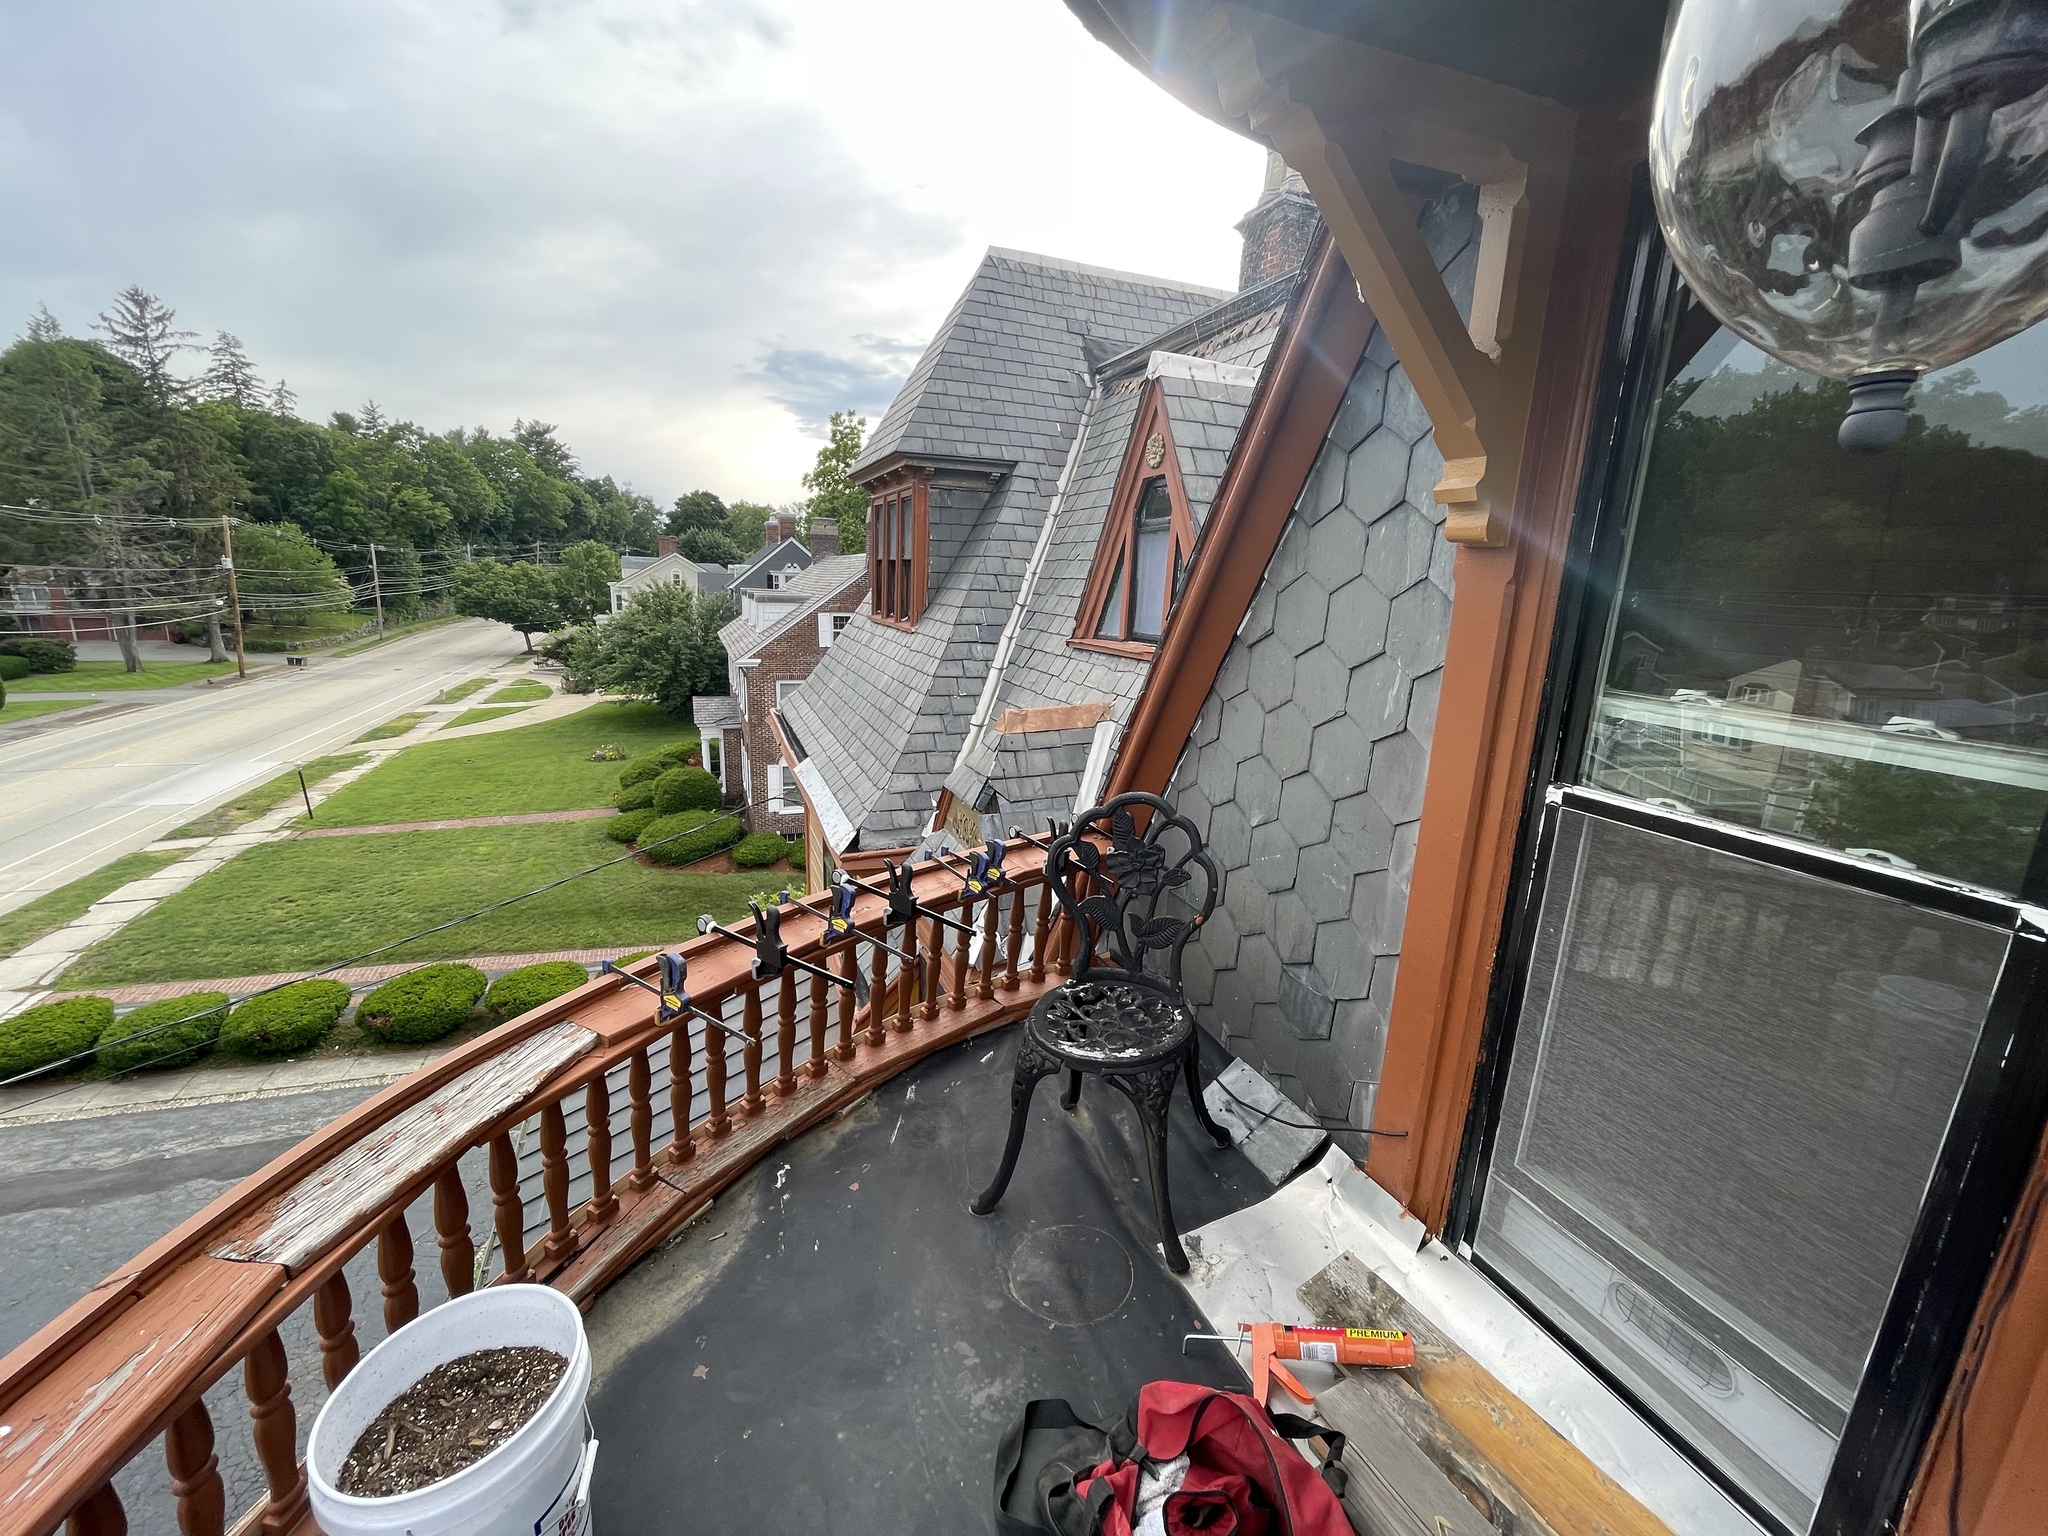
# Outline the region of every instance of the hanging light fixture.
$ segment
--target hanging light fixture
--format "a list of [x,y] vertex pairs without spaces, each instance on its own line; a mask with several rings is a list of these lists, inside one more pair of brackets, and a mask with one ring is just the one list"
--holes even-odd
[[1850,407],[1839,434],[1843,448],[1870,452],[1898,443],[1907,428],[1907,394],[1921,373],[1952,364],[2029,326],[2048,311],[2048,0],[1683,0],[1668,40],[1652,115],[1650,167],[1655,205],[1677,268],[1700,300],[1742,338],[1795,367],[1849,383]]

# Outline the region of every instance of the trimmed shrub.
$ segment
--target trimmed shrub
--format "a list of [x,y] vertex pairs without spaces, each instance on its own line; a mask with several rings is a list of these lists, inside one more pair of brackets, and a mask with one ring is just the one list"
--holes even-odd
[[786,856],[792,868],[800,873],[807,869],[807,851],[804,839],[797,838],[789,841]]
[[485,1015],[495,1024],[525,1013],[584,984],[590,979],[583,967],[573,962],[559,961],[533,964],[507,972],[491,984],[484,1003]]
[[4,709],[7,696],[4,680],[0,680],[0,709]]
[[704,812],[687,812],[659,819],[644,828],[638,841],[648,860],[662,865],[677,866],[691,864],[731,847],[740,840],[743,829],[737,817],[708,817]]
[[228,997],[222,992],[200,992],[147,1004],[110,1023],[102,1032],[97,1049],[98,1065],[114,1074],[140,1070],[162,1070],[191,1065],[213,1048],[228,1018]]
[[733,848],[733,861],[738,868],[766,868],[782,860],[789,845],[779,833],[763,832],[744,837]]
[[653,808],[655,795],[655,782],[650,779],[644,779],[620,790],[615,798],[615,803],[621,811],[630,812]]
[[113,1020],[113,1004],[105,998],[80,996],[32,1008],[0,1022],[0,1077],[11,1077],[92,1049]]
[[678,767],[665,772],[654,783],[653,806],[665,816],[691,810],[716,811],[722,807],[723,793],[718,779],[700,768]]
[[15,681],[28,677],[32,669],[27,658],[12,654],[0,654],[0,681]]
[[248,999],[234,1008],[220,1034],[220,1048],[245,1059],[267,1059],[288,1056],[317,1045],[332,1029],[351,998],[349,986],[330,979],[312,977]]
[[621,792],[644,782],[650,783],[672,767],[656,753],[631,762],[620,774],[619,781]]
[[456,963],[428,965],[389,980],[364,997],[355,1015],[358,1026],[375,1040],[398,1044],[423,1044],[438,1040],[466,1022],[489,985],[483,973],[472,966]]
[[55,673],[72,671],[76,665],[76,647],[68,642],[38,637],[17,637],[0,642],[0,654],[20,656],[28,662],[30,670],[37,673]]
[[659,813],[650,807],[625,812],[604,822],[605,835],[611,840],[625,845],[636,841],[644,828],[659,818]]

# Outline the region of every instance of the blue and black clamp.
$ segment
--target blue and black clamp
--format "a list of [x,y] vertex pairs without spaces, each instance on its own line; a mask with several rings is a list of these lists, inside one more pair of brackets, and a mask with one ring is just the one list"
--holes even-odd
[[914,868],[908,863],[900,865],[884,860],[888,882],[886,886],[876,886],[842,874],[842,881],[858,890],[885,898],[888,904],[885,920],[887,926],[899,927],[924,919],[969,935],[975,931],[971,926],[919,904],[913,894]]
[[832,887],[830,909],[823,910],[800,898],[790,897],[790,904],[823,920],[825,927],[820,941],[824,948],[833,949],[857,941],[865,941],[909,963],[917,957],[875,936],[862,932],[852,920],[853,908],[863,888],[851,881],[842,874]]
[[629,984],[651,993],[657,997],[657,1019],[663,1023],[671,1023],[680,1018],[694,1016],[736,1038],[743,1038],[745,1032],[695,1005],[687,988],[687,959],[678,953],[666,952],[659,956],[660,987],[653,986],[608,960],[601,963],[601,974],[617,976]]
[[993,894],[1005,877],[1002,863],[1004,844],[992,838],[984,848],[974,850],[969,857],[969,863],[964,869],[943,851],[934,856],[947,868],[962,877],[962,896],[969,901],[981,900]]
[[756,953],[750,969],[752,980],[763,981],[779,977],[785,968],[794,967],[833,984],[852,988],[853,982],[826,969],[791,955],[780,937],[781,906],[777,904],[764,908],[750,901],[749,906],[754,918],[753,936],[744,935],[718,924],[710,914],[701,915],[696,922],[699,935],[715,933],[737,942],[751,945]]
[[[1014,826],[1010,828],[1010,836],[1028,842],[1048,854],[1051,852],[1052,843],[1027,832],[1020,827]],[[1049,820],[1047,838],[1054,841],[1071,831],[1071,823],[1061,823],[1056,820]]]

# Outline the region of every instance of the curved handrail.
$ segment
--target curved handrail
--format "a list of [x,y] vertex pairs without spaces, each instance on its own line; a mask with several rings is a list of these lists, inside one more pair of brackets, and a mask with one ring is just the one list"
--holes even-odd
[[[124,1530],[111,1476],[162,1435],[183,1530],[219,1534],[225,1527],[213,1429],[202,1394],[240,1364],[251,1404],[252,1431],[270,1490],[259,1516],[266,1533],[310,1529],[280,1324],[311,1303],[330,1389],[358,1357],[344,1265],[375,1242],[390,1326],[418,1312],[407,1209],[432,1191],[442,1272],[453,1295],[476,1284],[475,1243],[459,1158],[488,1148],[499,1273],[487,1283],[544,1281],[588,1301],[765,1153],[937,1048],[1019,1016],[1047,984],[1048,959],[1072,946],[1047,894],[1041,845],[1021,838],[1006,847],[1003,883],[978,901],[941,861],[917,865],[911,887],[929,918],[889,931],[884,897],[862,894],[846,913],[858,937],[826,945],[829,913],[804,904],[782,909],[781,940],[808,966],[761,977],[753,944],[712,933],[681,946],[699,1013],[664,1019],[639,985],[657,976],[658,955],[592,982],[455,1049],[332,1121],[150,1246],[0,1361],[0,1529]],[[530,1245],[515,1130],[537,1123],[545,1235]],[[667,1049],[676,1134],[665,1148],[651,1146],[656,1053]],[[867,1003],[810,973],[825,969],[849,984],[863,960]],[[741,1093],[729,1097],[728,1031],[739,1038]],[[564,1102],[582,1095],[580,1143],[570,1146]],[[591,1179],[591,1199],[572,1209],[567,1191],[577,1174]],[[630,1171],[615,1183],[616,1147],[631,1143]],[[701,1048],[704,1115],[691,1069]],[[612,1084],[625,1073],[624,1126]]]

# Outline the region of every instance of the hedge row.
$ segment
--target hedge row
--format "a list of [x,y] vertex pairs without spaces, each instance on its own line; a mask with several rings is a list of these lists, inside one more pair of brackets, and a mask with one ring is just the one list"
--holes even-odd
[[641,809],[626,811],[604,823],[605,835],[613,841],[626,844],[634,843],[646,827],[659,818],[659,813],[649,807]]
[[693,744],[678,742],[666,745],[633,761],[620,775],[619,784],[623,788],[660,777],[663,773],[686,765],[686,759],[698,750]]
[[0,654],[0,682],[20,680],[29,676],[32,669],[27,659],[18,655]]
[[494,1023],[500,1023],[536,1008],[585,984],[590,979],[583,967],[573,962],[560,961],[536,963],[507,972],[491,984],[484,1005],[486,1016]]
[[228,1019],[228,997],[220,992],[200,992],[149,1003],[110,1023],[102,1032],[97,1048],[98,1065],[112,1074],[144,1069],[163,1070],[190,1065],[212,1049]]
[[766,868],[782,860],[786,855],[789,845],[781,835],[773,832],[761,832],[744,837],[734,846],[733,863],[740,868]]
[[679,767],[665,772],[654,781],[652,805],[665,816],[693,810],[716,811],[724,804],[722,788],[717,778],[701,768]]
[[642,829],[638,842],[642,851],[651,862],[669,866],[679,866],[694,863],[731,847],[741,839],[743,828],[738,817],[719,816],[712,819],[700,811],[660,817]]
[[0,1022],[0,1078],[9,1078],[91,1050],[113,1021],[114,1006],[107,998],[77,997],[34,1007]]
[[357,1009],[357,1024],[364,1032],[381,1041],[402,1044],[423,1044],[438,1040],[466,1022],[489,985],[483,973],[471,965],[450,963],[425,966],[393,978],[368,994]]
[[315,1046],[330,1032],[349,1002],[350,990],[345,984],[328,979],[315,978],[295,982],[249,999],[235,1007],[219,1037],[222,1049],[248,1059],[271,1059],[295,1054]]
[[76,665],[76,650],[72,643],[44,638],[16,636],[0,640],[0,655],[17,656],[26,660],[32,673],[59,673],[74,670]]
[[653,808],[655,799],[655,780],[646,779],[622,788],[615,798],[615,803],[622,812],[631,812]]

